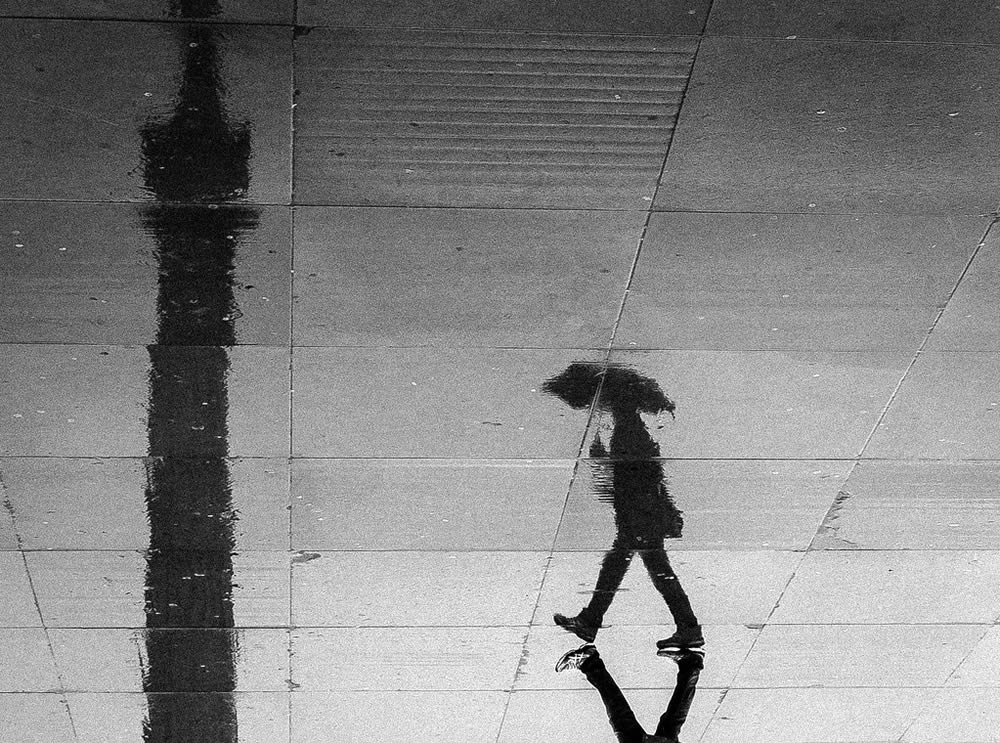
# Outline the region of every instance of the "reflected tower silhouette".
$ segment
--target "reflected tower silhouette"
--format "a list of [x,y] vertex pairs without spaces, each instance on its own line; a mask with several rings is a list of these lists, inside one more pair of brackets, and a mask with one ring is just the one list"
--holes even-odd
[[657,644],[661,647],[699,647],[704,644],[699,623],[664,550],[664,539],[681,537],[683,519],[667,489],[659,448],[642,419],[641,413],[673,413],[675,407],[656,382],[626,367],[579,362],[545,382],[543,389],[575,408],[589,409],[597,399],[597,409],[611,416],[612,428],[607,447],[597,435],[589,453],[593,460],[595,489],[599,498],[613,506],[617,533],[611,548],[606,552],[590,603],[574,617],[555,614],[556,623],[588,642],[594,641],[635,553],[639,554],[655,587],[664,599],[676,625],[676,634]]
[[[146,501],[150,531],[145,594],[147,665],[142,679],[148,708],[144,742],[236,743],[238,736],[235,702],[237,652],[233,603],[234,510],[228,456],[228,348],[236,342],[235,321],[239,314],[233,290],[234,265],[240,236],[256,228],[258,213],[248,206],[224,205],[245,195],[249,184],[250,132],[248,123],[230,123],[225,107],[225,89],[219,72],[223,30],[187,24],[176,29],[182,59],[180,84],[169,119],[148,122],[141,128],[144,182],[157,203],[143,210],[142,225],[155,239],[158,274],[156,343],[150,347],[148,450]],[[172,14],[191,19],[218,14],[218,2],[172,2]]]

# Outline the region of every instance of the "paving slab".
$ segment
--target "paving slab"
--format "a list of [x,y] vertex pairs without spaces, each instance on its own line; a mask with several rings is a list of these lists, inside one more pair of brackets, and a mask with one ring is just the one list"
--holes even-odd
[[995,549],[1000,497],[996,488],[1000,475],[1000,464],[988,462],[909,462],[863,461],[856,466],[816,536],[812,548],[829,549]]
[[[668,550],[703,549],[760,549],[789,550],[807,548],[851,469],[848,462],[822,462],[734,460],[669,460],[660,462],[659,471],[643,463],[643,479],[651,478],[650,486],[657,488],[662,481],[667,497],[682,514],[681,534],[669,534],[666,544]],[[590,459],[582,461],[574,478],[556,542],[557,550],[592,550],[609,548],[619,531],[615,518],[627,520],[636,506],[630,490],[635,484],[631,463]],[[621,480],[608,493],[608,478]],[[622,501],[616,506],[609,498]]]
[[30,627],[39,627],[43,626],[35,600],[35,594],[29,578],[23,554],[16,551],[0,551],[0,590],[5,599],[0,605],[0,627],[7,628]]
[[[597,690],[590,689],[549,691],[545,690],[529,690],[517,691],[512,694],[499,739],[499,743],[516,743],[524,741],[550,741],[586,743],[606,743],[614,736]],[[626,697],[640,724],[647,730],[654,730],[668,703],[670,691],[663,689],[628,690]],[[695,695],[688,718],[681,732],[684,739],[700,740],[718,704],[720,691],[701,688]]]
[[[150,545],[151,524],[163,516],[151,502],[150,479],[155,483],[160,467],[144,459],[27,458],[0,458],[0,474],[5,486],[7,503],[15,521],[19,543],[27,550],[58,549],[85,550],[143,550]],[[225,461],[221,466],[217,460],[177,459],[170,461],[170,469],[191,496],[201,488],[202,496],[188,504],[198,510],[183,521],[170,521],[171,543],[204,550],[205,530],[218,520],[227,521],[231,543],[239,549],[285,549],[288,544],[288,460],[248,459]],[[222,470],[221,494],[212,485]]]
[[664,210],[879,214],[990,214],[996,209],[1000,175],[992,165],[1000,153],[1000,133],[991,124],[998,116],[997,81],[986,72],[1000,64],[1000,49],[994,46],[958,46],[722,38],[703,39],[654,208]]
[[932,702],[901,738],[901,743],[965,743],[970,740],[979,743],[997,743],[1000,739],[1000,689],[946,689],[937,692]]
[[23,743],[76,743],[80,740],[67,710],[65,699],[61,694],[49,693],[23,693],[19,694],[0,694],[0,732],[5,740],[16,740]]
[[1000,353],[958,353],[926,352],[916,360],[866,449],[863,456],[879,458],[914,458],[952,460],[1000,458],[1000,396],[997,391],[996,379],[1000,370]]
[[988,0],[955,3],[948,0],[895,0],[874,4],[858,0],[775,0],[765,3],[743,3],[738,0],[721,0],[713,4],[708,32],[712,34],[743,36],[775,36],[781,38],[830,38],[860,40],[943,42],[996,43],[1000,38],[1000,16],[994,3]]
[[[688,458],[836,459],[857,457],[907,367],[912,354],[853,352],[762,352],[693,351],[615,352],[610,361],[638,378],[652,380],[676,407],[673,419],[669,413],[641,413],[646,433],[660,451],[652,456]],[[601,435],[606,446],[614,427],[613,415],[603,409],[610,403],[599,402],[597,420],[589,435]],[[605,386],[604,399],[610,400],[611,389]]]
[[[47,628],[134,628],[147,626],[147,621],[168,627],[188,628],[225,626],[225,615],[231,612],[231,627],[268,627],[289,625],[289,559],[286,552],[251,552],[234,555],[229,559],[218,558],[218,570],[227,569],[228,585],[217,574],[195,575],[178,555],[173,574],[169,565],[154,577],[147,573],[149,562],[139,552],[75,551],[26,552],[27,562],[41,615]],[[206,576],[218,584],[200,588],[193,582]]]
[[995,551],[816,551],[805,554],[771,619],[777,624],[963,624],[993,624],[1000,612],[1000,590],[997,579],[1000,574],[1000,554]]
[[[290,250],[290,221],[286,210],[273,207],[206,207],[16,202],[5,204],[0,221],[0,249],[6,268],[0,279],[0,341],[27,343],[140,344],[165,343],[196,345],[219,324],[228,327],[236,344],[287,345],[289,336]],[[204,325],[203,332],[164,333],[159,328],[179,311],[192,323]],[[198,253],[212,252],[216,259],[196,259]],[[177,303],[200,305],[195,313]]]
[[[682,551],[668,555],[669,563],[698,620],[704,625],[758,625],[766,622],[802,558],[800,553],[772,551],[706,551]],[[594,591],[604,553],[556,552],[552,557],[533,622],[548,625],[556,612],[572,617],[589,602]],[[652,625],[658,627],[671,622],[671,615],[663,598],[652,585],[641,559],[636,555],[605,617],[600,637],[614,634],[617,627]]]
[[656,213],[651,216],[623,315],[615,336],[615,346],[626,348],[749,350],[771,349],[912,351],[920,346],[962,274],[987,225],[985,219],[936,217]]
[[335,626],[403,626],[526,626],[531,619],[546,562],[547,553],[535,552],[328,552],[324,553],[300,553],[293,558],[292,593],[292,619],[298,627]]
[[651,5],[635,0],[629,0],[612,6],[599,2],[568,2],[564,0],[542,3],[514,0],[489,1],[475,0],[444,4],[427,0],[402,4],[381,0],[360,4],[337,0],[300,0],[297,6],[299,24],[359,27],[383,27],[428,28],[552,31],[576,33],[627,34],[696,34],[701,32],[710,4],[702,0],[669,0]]
[[301,457],[568,458],[577,456],[588,416],[586,411],[574,411],[541,391],[543,382],[578,358],[597,360],[601,354],[587,351],[463,349],[356,349],[298,348],[294,351],[293,455]]
[[974,625],[824,625],[767,626],[763,628],[731,686],[735,688],[902,687],[941,687],[985,635],[985,628]]
[[603,347],[609,344],[645,217],[644,213],[465,209],[319,208],[301,207],[296,210],[295,256],[296,286],[295,344],[299,345],[573,347]]
[[[281,629],[50,629],[49,634],[53,655],[66,688],[78,692],[137,692],[158,693],[181,692],[288,691],[289,631]],[[93,663],[96,656],[103,660],[100,664]]]
[[646,209],[652,199],[697,44],[690,38],[457,31],[318,29],[300,39],[296,49],[297,77],[295,199],[298,204],[459,206]]
[[[672,660],[656,655],[655,641],[673,635],[674,625],[615,628],[601,632],[599,646],[601,655],[618,685],[624,689],[671,689],[676,680],[677,666]],[[559,690],[591,688],[583,673],[555,673],[554,664],[565,652],[579,645],[580,639],[551,623],[545,624],[546,617],[540,617],[529,633],[514,689],[546,689]],[[757,638],[760,630],[742,625],[710,625],[703,628],[706,644],[705,666],[700,675],[699,686],[703,688],[722,688],[730,686],[737,672]]]
[[843,689],[773,689],[731,690],[726,695],[701,741],[705,743],[720,743],[738,740],[742,743],[882,743],[900,740],[912,722],[931,704],[937,692],[932,689],[876,689],[847,688]]
[[74,19],[109,19],[159,21],[182,21],[196,19],[200,22],[241,22],[289,24],[294,22],[294,0],[201,0],[165,3],[160,0],[48,0],[44,3],[38,3],[31,0],[8,0],[0,11],[0,16],[16,17]]
[[0,630],[0,693],[6,694],[12,692],[50,692],[62,687],[45,630],[41,628],[8,628]]
[[573,474],[573,461],[421,460],[294,460],[292,480],[292,549],[299,550],[543,550],[551,548]]
[[[7,20],[0,24],[3,53],[0,66],[5,72],[4,95],[24,101],[24,106],[4,108],[0,122],[9,139],[0,156],[0,166],[8,175],[0,189],[0,199],[117,201],[157,199],[219,201],[221,196],[266,203],[289,203],[290,153],[289,137],[291,61],[291,29],[272,29],[256,26],[229,27],[164,24]],[[210,87],[201,97],[224,107],[220,116],[199,122],[208,137],[220,138],[238,159],[236,163],[198,160],[178,168],[178,157],[192,158],[196,143],[184,140],[191,109],[177,111],[179,87],[185,74],[192,82]],[[178,177],[183,183],[161,183],[162,173]],[[198,174],[199,167],[220,169]],[[71,72],[64,63],[74,59]]]
[[242,743],[274,743],[288,740],[289,721],[288,693],[258,692],[238,693],[171,693],[155,694],[121,693],[72,693],[66,695],[73,716],[75,740],[81,743],[130,743],[145,737],[167,739],[181,735],[184,740],[197,741],[233,740]]
[[526,629],[506,627],[386,627],[299,629],[292,636],[293,680],[296,689],[305,692],[328,691],[463,691],[508,690],[522,655]]
[[928,339],[926,349],[938,351],[1000,351],[1000,259],[1000,234],[994,226],[983,241],[982,245],[944,310]]
[[[18,456],[136,457],[148,454],[203,457],[207,452],[235,456],[288,456],[288,349],[257,347],[212,348],[196,347],[140,347],[13,344],[0,347],[0,387],[8,404],[8,423],[0,431],[0,454]],[[160,407],[150,416],[150,398],[155,395]],[[163,384],[151,391],[151,380]],[[151,435],[156,445],[151,453]]]
[[347,739],[360,743],[381,743],[389,735],[405,739],[427,741],[435,743],[494,743],[506,708],[508,695],[500,692],[482,691],[413,692],[349,691],[345,692],[297,692],[291,696],[292,743],[327,743],[330,739],[330,731],[333,727]]

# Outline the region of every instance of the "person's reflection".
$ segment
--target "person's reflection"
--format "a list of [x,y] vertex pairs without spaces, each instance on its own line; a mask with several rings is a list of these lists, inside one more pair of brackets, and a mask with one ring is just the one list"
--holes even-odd
[[678,671],[674,689],[666,709],[660,718],[654,734],[647,734],[636,718],[624,695],[607,669],[596,647],[590,643],[564,654],[556,665],[556,671],[561,672],[573,668],[580,670],[601,695],[610,723],[619,743],[678,743],[680,731],[687,718],[695,693],[700,674],[704,664],[704,652],[700,649],[679,649],[659,650],[658,655],[671,658],[677,665]]
[[[182,59],[181,81],[170,118],[147,122],[141,129],[145,186],[158,202],[143,211],[142,225],[157,241],[158,292],[156,301],[158,322],[155,344],[150,346],[147,510],[150,530],[145,597],[147,663],[142,675],[148,710],[143,733],[145,743],[185,740],[191,743],[234,743],[239,739],[234,699],[237,649],[234,636],[233,575],[234,529],[237,517],[232,496],[228,439],[228,400],[229,346],[236,344],[235,321],[239,313],[232,285],[237,243],[257,222],[257,212],[250,207],[224,205],[246,193],[249,183],[250,134],[248,123],[228,121],[219,61],[222,30],[188,24],[176,28]],[[177,3],[178,13],[212,15],[219,3],[203,1]]]
[[677,629],[673,635],[657,642],[659,649],[702,647],[704,643],[701,628],[688,599],[671,566],[664,548],[664,539],[681,537],[683,520],[666,487],[659,447],[641,418],[641,413],[673,413],[675,407],[656,382],[626,367],[580,362],[571,365],[562,373],[546,381],[543,389],[578,409],[588,409],[596,398],[598,410],[610,414],[612,427],[607,447],[597,434],[589,454],[594,460],[594,484],[600,498],[613,504],[617,534],[611,548],[606,552],[590,602],[575,616],[554,615],[555,623],[586,641],[593,642],[634,555],[639,554],[655,587],[664,599]]

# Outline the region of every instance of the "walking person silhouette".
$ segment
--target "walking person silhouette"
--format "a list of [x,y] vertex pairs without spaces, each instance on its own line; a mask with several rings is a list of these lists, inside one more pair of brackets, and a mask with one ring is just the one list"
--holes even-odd
[[560,374],[546,381],[542,389],[578,409],[588,409],[597,397],[597,409],[610,414],[612,427],[607,449],[598,434],[590,449],[590,455],[594,460],[594,480],[599,500],[612,503],[617,532],[614,542],[604,556],[595,588],[589,603],[575,616],[554,615],[555,623],[588,642],[593,642],[635,554],[639,554],[654,586],[663,598],[672,616],[676,630],[673,635],[657,642],[659,650],[698,648],[704,645],[701,627],[664,550],[664,539],[681,537],[683,520],[666,487],[659,447],[641,418],[641,413],[673,413],[675,407],[655,381],[627,367],[576,361]]
[[[611,547],[605,554],[591,601],[575,617],[554,614],[555,623],[586,641],[584,645],[561,656],[554,670],[579,669],[599,692],[613,730],[620,743],[679,743],[679,733],[687,717],[704,662],[702,629],[664,551],[664,539],[681,537],[683,520],[666,487],[660,449],[642,420],[641,413],[674,413],[675,407],[655,381],[626,367],[579,362],[545,382],[543,389],[576,409],[588,409],[596,402],[596,409],[611,415],[611,434],[606,448],[598,433],[589,451],[594,461],[594,484],[599,499],[613,505],[617,534]],[[675,634],[657,642],[658,654],[677,662],[678,671],[673,693],[653,735],[645,732],[593,643],[635,554],[640,554],[652,582],[666,603],[675,623]]]

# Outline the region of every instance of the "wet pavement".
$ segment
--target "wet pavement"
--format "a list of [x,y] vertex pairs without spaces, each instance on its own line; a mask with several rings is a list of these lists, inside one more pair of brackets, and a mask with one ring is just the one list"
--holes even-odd
[[1000,14],[994,3],[686,0],[616,3],[144,0],[8,1],[0,11],[1,58],[0,338],[0,737],[5,743],[423,741],[443,743],[588,742],[658,740],[758,743],[988,743],[1000,740],[1000,313],[1000,236],[994,223],[1000,199]]

